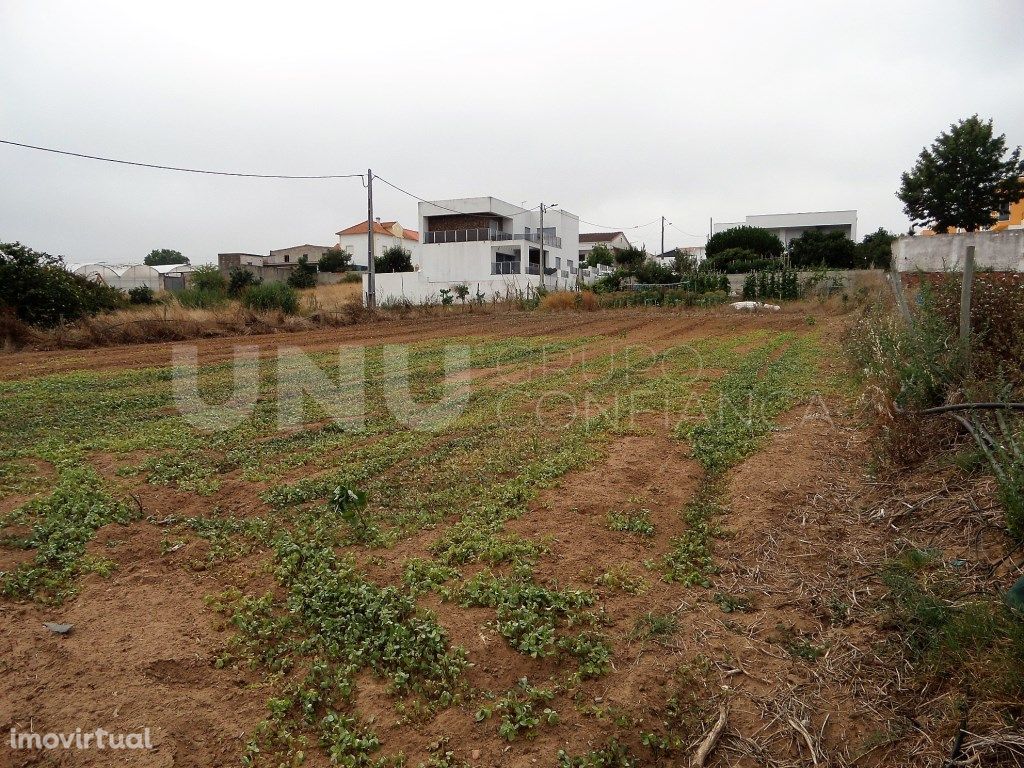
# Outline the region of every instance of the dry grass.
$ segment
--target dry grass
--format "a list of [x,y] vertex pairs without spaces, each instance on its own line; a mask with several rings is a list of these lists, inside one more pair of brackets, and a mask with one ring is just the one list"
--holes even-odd
[[[555,291],[554,293],[550,293],[542,299],[540,305],[541,309],[559,312],[568,309],[575,309],[579,308],[590,309],[597,309],[597,298],[589,291],[583,292],[590,296],[590,299],[585,306],[581,294],[570,291]],[[580,298],[578,308],[578,296]]]
[[334,310],[344,305],[355,302],[360,302],[362,295],[362,281],[349,283],[345,282],[329,285],[319,285],[313,288],[300,291],[303,307],[311,307],[318,309]]

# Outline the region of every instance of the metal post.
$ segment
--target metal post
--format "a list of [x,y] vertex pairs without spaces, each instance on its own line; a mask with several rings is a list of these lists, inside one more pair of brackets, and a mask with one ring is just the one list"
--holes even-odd
[[975,269],[975,246],[971,245],[966,247],[965,260],[963,270],[963,274],[960,309],[960,343],[965,356],[969,355],[971,327],[971,321],[970,314],[971,310],[972,288]]
[[665,225],[665,217],[661,215],[661,248],[658,256],[663,256],[665,253],[664,241]]
[[372,186],[373,178],[372,169],[368,169],[367,176],[368,228],[368,268],[367,306],[371,309],[376,309],[375,274],[374,231],[373,191]]

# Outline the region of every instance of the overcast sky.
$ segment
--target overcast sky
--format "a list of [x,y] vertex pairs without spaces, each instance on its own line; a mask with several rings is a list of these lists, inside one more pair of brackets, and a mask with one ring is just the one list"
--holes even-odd
[[[1014,146],[1024,141],[1024,1],[810,2],[427,3],[277,2],[68,2],[0,0],[0,139],[152,163],[258,173],[321,174],[373,171],[420,196],[434,199],[488,194],[518,204],[557,203],[586,221],[621,229],[668,216],[667,246],[704,243],[710,218],[732,222],[750,214],[856,208],[861,235],[882,226],[902,233],[909,225],[893,192],[918,152],[952,121],[976,113],[991,118]],[[176,248],[196,262],[213,261],[219,251],[264,252],[298,243],[333,244],[336,230],[365,219],[365,194],[359,180],[297,181],[219,178],[124,167],[0,146],[0,241],[16,240],[74,260],[138,261],[154,248]],[[416,200],[377,184],[376,214],[416,227]],[[658,249],[658,225],[626,231],[631,240]]]

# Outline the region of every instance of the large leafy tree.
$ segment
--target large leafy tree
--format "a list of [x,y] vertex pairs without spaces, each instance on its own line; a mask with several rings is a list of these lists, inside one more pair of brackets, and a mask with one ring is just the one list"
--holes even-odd
[[318,262],[319,271],[331,273],[344,272],[350,269],[351,263],[351,254],[339,247],[334,247],[324,252]]
[[170,249],[155,249],[143,259],[143,263],[150,266],[184,264],[188,264],[189,260],[178,251]]
[[808,230],[799,237],[792,240],[789,247],[791,265],[796,268],[811,267],[822,265],[839,269],[848,269],[854,266],[856,244],[841,231],[823,232],[815,230]]
[[706,256],[710,258],[723,251],[730,249],[744,249],[752,252],[762,257],[781,257],[784,247],[780,239],[772,233],[760,228],[745,225],[736,227],[714,234],[708,241],[706,247]]
[[915,226],[929,226],[937,232],[944,232],[951,227],[974,231],[991,225],[994,211],[1024,197],[1024,183],[1020,178],[1024,173],[1020,145],[1008,153],[1005,135],[994,135],[992,120],[984,121],[975,115],[950,126],[949,132],[941,132],[930,148],[923,148],[914,167],[902,175],[902,182],[897,196],[904,204],[904,210]]

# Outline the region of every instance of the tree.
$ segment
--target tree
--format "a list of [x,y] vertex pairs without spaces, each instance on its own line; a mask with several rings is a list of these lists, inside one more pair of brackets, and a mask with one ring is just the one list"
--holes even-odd
[[696,266],[695,259],[690,254],[677,250],[674,260],[674,269],[677,274],[682,275],[688,274],[694,270]]
[[629,248],[616,250],[614,254],[614,261],[618,265],[625,271],[630,272],[644,264],[648,257],[646,251],[641,248],[629,247]]
[[71,273],[64,268],[62,258],[33,250],[16,242],[12,243],[0,243],[0,311],[8,310],[25,323],[47,327],[55,325],[64,320],[74,320],[84,316],[115,309],[123,305],[126,297],[122,292],[108,286]]
[[375,259],[375,270],[379,273],[410,272],[413,270],[411,258],[411,252],[399,246],[393,246],[384,250],[381,256]]
[[873,268],[888,269],[890,265],[892,244],[898,237],[883,228],[877,230],[865,236],[860,244],[856,245],[855,265],[860,268]]
[[904,210],[915,226],[926,226],[941,234],[949,228],[959,228],[970,232],[990,226],[995,211],[1024,197],[1024,166],[1020,145],[1007,154],[1005,135],[994,136],[992,120],[984,121],[975,115],[950,126],[949,132],[942,132],[929,148],[923,148],[914,167],[903,175],[897,196],[904,204]]
[[807,230],[799,237],[791,241],[789,247],[791,265],[796,268],[815,267],[823,264],[828,267],[839,269],[849,269],[854,266],[856,244],[841,231],[824,232],[813,230]]
[[349,271],[351,265],[352,254],[339,247],[334,247],[325,252],[320,258],[318,263],[319,271],[333,273]]
[[309,263],[308,257],[302,254],[289,276],[287,282],[292,288],[300,289],[311,288],[315,286],[317,282],[317,268]]
[[728,249],[740,248],[750,251],[762,257],[781,257],[784,249],[782,241],[774,234],[760,228],[745,225],[725,230],[715,234],[708,240],[705,255],[709,258]]
[[587,255],[587,266],[591,268],[595,268],[599,266],[612,266],[615,260],[615,255],[611,249],[602,244],[596,244]]
[[190,264],[189,260],[178,251],[169,249],[155,249],[143,259],[143,264],[150,266],[184,264]]

